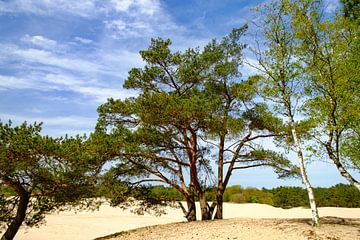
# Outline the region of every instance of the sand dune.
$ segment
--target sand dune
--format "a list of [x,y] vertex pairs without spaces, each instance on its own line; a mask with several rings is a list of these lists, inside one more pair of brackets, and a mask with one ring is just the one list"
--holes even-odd
[[[156,217],[148,214],[141,216],[135,215],[128,210],[124,210],[117,208],[113,208],[108,205],[102,205],[98,211],[90,212],[81,212],[77,213],[71,212],[62,212],[58,214],[51,214],[46,217],[46,225],[43,225],[39,228],[28,229],[24,228],[20,230],[15,239],[18,240],[65,240],[69,239],[74,240],[88,240],[126,230],[147,226],[169,223],[181,222],[185,221],[182,213],[180,209],[167,209],[167,214],[160,217]],[[266,218],[286,219],[311,218],[311,213],[309,209],[299,208],[287,209],[275,208],[271,206],[262,204],[237,204],[225,203],[224,208],[224,216],[226,219],[241,218],[251,218],[255,219]],[[352,208],[354,209],[326,207],[327,208],[319,208],[319,212],[320,216],[331,216],[341,218],[360,218],[360,208]]]
[[202,221],[186,223],[176,223],[153,226],[137,229],[134,231],[128,231],[115,234],[96,240],[157,240],[161,239],[172,240],[202,240],[206,239],[217,240],[231,239],[242,240],[325,240],[356,240],[360,239],[360,219],[348,219],[329,217],[321,218],[322,223],[320,228],[315,228],[310,225],[309,219],[257,219],[241,218],[212,221]]

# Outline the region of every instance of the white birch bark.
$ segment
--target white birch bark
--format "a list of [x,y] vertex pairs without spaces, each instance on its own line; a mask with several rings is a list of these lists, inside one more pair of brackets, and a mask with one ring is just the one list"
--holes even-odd
[[306,168],[305,167],[303,154],[301,146],[296,132],[296,128],[294,120],[289,115],[289,120],[291,124],[291,130],[294,143],[297,154],[299,164],[302,180],[306,188],[308,195],[311,209],[312,213],[313,224],[316,226],[320,225],[319,224],[319,216],[313,191],[311,184],[307,176]]

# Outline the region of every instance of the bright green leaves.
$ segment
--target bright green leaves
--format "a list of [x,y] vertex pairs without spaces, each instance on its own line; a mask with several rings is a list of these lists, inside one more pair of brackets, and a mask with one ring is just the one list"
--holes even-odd
[[[359,186],[357,182],[343,166],[358,166],[356,155],[357,151],[357,142],[354,138],[359,121],[359,90],[360,85],[358,80],[359,58],[358,43],[359,27],[352,18],[336,14],[324,13],[325,7],[323,1],[301,0],[292,1],[282,0],[271,3],[259,11],[268,10],[262,18],[265,24],[263,30],[267,50],[256,52],[261,70],[266,77],[261,78],[263,96],[274,101],[274,110],[288,117],[289,125],[288,136],[296,134],[308,151],[310,158],[327,156],[337,167],[340,173],[352,184]],[[290,146],[296,143],[295,139],[285,138],[284,142]],[[350,14],[349,9],[344,8],[345,14]],[[352,5],[351,1],[346,1],[345,4]]]
[[[351,136],[359,121],[359,114],[360,110],[358,102],[360,97],[359,93],[360,83],[358,80],[359,58],[358,44],[359,26],[351,22],[355,19],[349,19],[356,15],[356,5],[350,1],[344,1],[344,6],[345,18],[341,15],[337,15],[331,19],[326,18],[321,12],[322,6],[311,1],[302,0],[296,5],[293,21],[293,25],[295,29],[295,35],[298,42],[298,57],[303,60],[304,70],[304,74],[309,77],[303,79],[303,83],[309,91],[305,92],[307,97],[304,111],[312,120],[317,125],[312,128],[315,139],[319,135],[323,135],[323,140],[318,139],[317,142],[323,147],[313,148],[317,151],[327,151],[328,157],[339,164],[351,165],[351,161],[345,162],[346,158],[342,157],[341,149],[347,149],[344,153],[348,156],[350,150],[347,140]],[[353,13],[349,11],[348,6],[354,6]],[[354,144],[353,152],[356,152],[356,144]],[[346,148],[342,148],[342,144],[345,144]]]

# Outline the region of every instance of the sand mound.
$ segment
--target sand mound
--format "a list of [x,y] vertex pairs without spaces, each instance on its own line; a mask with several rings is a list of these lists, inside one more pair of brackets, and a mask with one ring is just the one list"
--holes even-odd
[[111,240],[156,240],[160,239],[173,240],[186,240],[190,239],[195,240],[209,239],[216,240],[228,239],[275,240],[281,239],[284,240],[298,240],[302,239],[317,240],[349,240],[360,239],[360,220],[333,218],[323,218],[321,228],[314,228],[309,224],[311,219],[236,219],[213,221],[169,224],[143,228],[133,231],[125,232],[108,237],[98,239],[102,240],[106,239]]
[[[46,217],[46,224],[36,228],[28,229],[24,228],[20,230],[15,239],[18,240],[76,240],[87,240],[112,234],[118,232],[147,226],[171,223],[181,222],[185,221],[181,209],[167,209],[167,214],[160,217],[156,217],[148,214],[141,216],[135,215],[129,210],[123,210],[119,208],[113,208],[105,204],[100,207],[99,211],[73,213],[75,212],[62,212],[58,214],[51,214]],[[311,210],[303,208],[283,209],[261,204],[236,204],[226,203],[224,206],[224,216],[226,219],[237,218],[251,218],[254,220],[225,220],[223,224],[233,222],[234,228],[238,227],[242,228],[251,227],[250,233],[257,235],[256,225],[259,231],[263,229],[262,218],[283,219],[288,219],[311,218]],[[330,216],[347,219],[360,217],[360,208],[355,208],[351,209],[345,208],[319,208],[319,213],[321,217]],[[215,227],[218,221],[206,223],[192,223],[188,225],[180,224],[175,226],[186,226],[196,228],[197,224],[208,224]],[[275,220],[275,223],[267,223],[264,225],[271,224],[275,224],[279,222]],[[287,226],[285,222],[281,226]],[[175,234],[177,230],[171,230]],[[166,240],[172,238],[162,238]]]

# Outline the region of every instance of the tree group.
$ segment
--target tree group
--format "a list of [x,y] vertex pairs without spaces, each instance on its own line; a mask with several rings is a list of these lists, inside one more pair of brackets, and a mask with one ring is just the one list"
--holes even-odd
[[[66,206],[84,204],[93,196],[108,196],[114,206],[136,196],[147,208],[154,203],[164,203],[165,199],[146,188],[146,183],[157,182],[170,186],[186,203],[178,202],[188,222],[196,220],[195,201],[200,201],[201,220],[223,219],[223,204],[227,186],[234,171],[258,167],[270,167],[281,177],[301,177],[312,211],[314,224],[318,226],[319,220],[314,192],[306,168],[306,158],[316,161],[328,159],[335,165],[343,177],[360,191],[359,183],[350,172],[360,170],[360,110],[359,1],[342,0],[343,8],[335,13],[326,13],[326,6],[321,1],[305,0],[277,0],[257,7],[257,24],[262,27],[250,26],[262,33],[253,42],[243,43],[242,39],[248,30],[248,24],[236,29],[220,40],[213,39],[203,48],[190,48],[184,51],[172,51],[170,39],[152,39],[150,46],[139,53],[145,64],[142,68],[131,68],[123,88],[138,90],[138,96],[122,100],[110,99],[98,108],[99,118],[94,132],[88,137],[54,138],[40,135],[41,124],[14,126],[9,123],[0,123],[0,222],[6,223],[7,229],[2,239],[12,239],[23,222],[30,226],[40,222],[46,212],[62,209]],[[256,63],[249,64],[258,71],[257,75],[244,79],[240,71],[245,61],[244,51],[249,50]],[[296,164],[287,159],[285,153],[295,151],[298,160]],[[262,145],[263,141],[276,143],[277,149],[269,149]],[[274,194],[281,195],[281,191],[273,190]],[[103,168],[105,162],[109,168]]]

